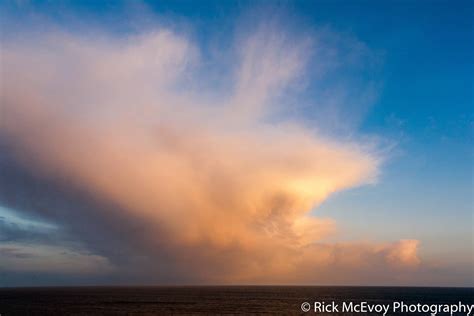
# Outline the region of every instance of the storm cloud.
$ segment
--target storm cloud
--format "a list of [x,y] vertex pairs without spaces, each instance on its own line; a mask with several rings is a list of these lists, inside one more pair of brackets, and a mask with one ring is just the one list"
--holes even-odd
[[[347,282],[357,282],[370,272],[375,279],[378,272],[412,270],[419,264],[417,240],[403,240],[390,243],[330,243],[324,240],[338,229],[333,219],[314,216],[312,211],[334,192],[375,182],[382,158],[372,143],[362,139],[350,139],[323,134],[299,120],[278,115],[305,76],[305,68],[323,43],[307,38],[295,38],[281,29],[264,26],[251,34],[236,39],[227,70],[214,85],[214,74],[203,72],[202,65],[210,62],[193,40],[185,35],[163,27],[136,34],[121,37],[99,32],[97,36],[85,36],[56,30],[5,41],[2,46],[2,112],[0,135],[3,149],[1,203],[30,216],[37,216],[57,225],[76,238],[89,253],[80,258],[89,272],[94,269],[129,276],[131,280],[184,283],[295,283],[330,282],[345,277]],[[16,250],[4,247],[0,251],[13,257],[11,264],[21,259],[10,255],[27,252],[28,248],[18,246]],[[50,265],[51,270],[61,270],[61,263]],[[48,267],[48,261],[41,261],[41,266]]]

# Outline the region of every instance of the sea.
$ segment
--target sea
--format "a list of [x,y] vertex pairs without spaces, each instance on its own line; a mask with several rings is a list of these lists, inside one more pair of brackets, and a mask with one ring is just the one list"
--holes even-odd
[[[474,288],[433,288],[411,287],[334,287],[312,286],[149,286],[145,287],[45,287],[23,288],[0,288],[0,316],[15,315],[378,315],[382,316],[383,312],[362,310],[357,307],[364,306],[388,305],[391,310],[385,315],[431,315],[430,311],[414,310],[417,303],[421,309],[425,304],[431,309],[433,305],[442,306],[474,305]],[[396,302],[405,304],[407,308],[411,306],[412,310],[401,310],[393,311],[393,306]],[[350,311],[342,311],[343,304],[357,309]],[[467,315],[466,311],[453,311],[453,315]],[[325,310],[314,310],[315,304],[320,307],[325,306]],[[440,310],[437,315],[452,315]],[[334,305],[339,310],[333,310]]]

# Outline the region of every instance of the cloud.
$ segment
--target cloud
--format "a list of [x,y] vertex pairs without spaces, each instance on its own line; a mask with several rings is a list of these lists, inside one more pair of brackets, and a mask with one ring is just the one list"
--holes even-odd
[[353,271],[390,268],[412,268],[418,264],[417,241],[407,240],[393,243],[355,244],[324,244],[324,238],[336,232],[336,225],[332,219],[315,217],[309,212],[334,192],[373,182],[376,178],[381,158],[370,144],[322,136],[297,120],[280,118],[276,121],[268,119],[282,106],[280,102],[295,83],[302,78],[313,44],[310,39],[296,40],[280,30],[265,27],[236,43],[238,60],[234,60],[225,79],[234,84],[229,90],[195,88],[207,77],[200,67],[208,61],[203,61],[196,44],[185,36],[163,28],[123,37],[105,35],[86,37],[71,33],[53,32],[27,37],[25,41],[9,39],[2,46],[2,120],[0,135],[8,156],[3,165],[14,165],[9,180],[25,179],[14,188],[47,194],[21,194],[29,202],[8,200],[9,193],[0,194],[5,203],[42,216],[69,229],[92,251],[98,252],[98,266],[108,264],[133,277],[159,281],[215,283],[283,283],[316,282],[326,279],[325,275],[350,277]]
[[0,247],[0,254],[2,257],[2,261],[0,264],[0,271],[3,270],[18,272],[24,271],[29,272],[33,271],[38,273],[55,271],[57,273],[78,273],[87,275],[94,274],[99,274],[107,272],[111,270],[106,258],[91,254],[74,252],[68,249],[54,246],[45,246],[37,247],[18,244],[2,244]]

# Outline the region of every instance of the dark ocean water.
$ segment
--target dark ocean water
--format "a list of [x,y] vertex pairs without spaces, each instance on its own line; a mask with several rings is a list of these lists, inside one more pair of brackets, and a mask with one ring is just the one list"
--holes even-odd
[[[414,288],[392,287],[339,287],[235,286],[228,287],[208,286],[197,286],[193,287],[84,287],[54,288],[0,288],[0,316],[15,315],[274,315],[383,315],[379,313],[316,313],[312,310],[306,313],[301,310],[301,304],[306,301],[312,304],[316,301],[333,302],[342,305],[342,301],[358,303],[364,301],[370,304],[391,304],[395,301],[402,301],[408,304],[456,304],[460,301],[465,304],[474,304],[474,288]],[[390,312],[386,315],[430,315],[430,313],[415,313]],[[440,313],[437,315],[449,315],[449,313]],[[467,313],[455,313],[460,316]]]

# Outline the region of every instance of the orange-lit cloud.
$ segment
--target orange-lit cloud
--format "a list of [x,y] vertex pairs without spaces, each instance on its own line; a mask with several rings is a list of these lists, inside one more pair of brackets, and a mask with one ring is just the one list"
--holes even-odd
[[[91,39],[64,33],[45,34],[25,42],[11,40],[2,47],[3,70],[2,109],[4,117],[0,132],[18,161],[29,170],[116,207],[111,209],[95,209],[85,214],[73,214],[94,222],[99,218],[119,222],[118,226],[124,227],[124,249],[133,248],[136,262],[145,266],[148,274],[156,266],[199,282],[236,283],[273,283],[324,282],[357,271],[412,268],[418,265],[417,241],[405,240],[393,243],[375,243],[329,244],[323,239],[337,230],[332,219],[315,217],[310,212],[332,193],[374,181],[377,175],[380,159],[369,144],[322,136],[295,120],[269,119],[280,106],[281,97],[301,76],[313,44],[308,40],[291,40],[283,34],[264,29],[237,44],[239,58],[229,70],[229,87],[224,91],[200,88],[199,82],[207,77],[195,69],[202,63],[198,48],[187,38],[165,29],[153,32],[119,39],[105,36]],[[74,229],[74,220],[67,222],[69,209],[60,209],[53,220],[65,222]],[[106,227],[98,228],[96,240],[114,238]],[[139,231],[129,228],[135,222],[140,222]]]

